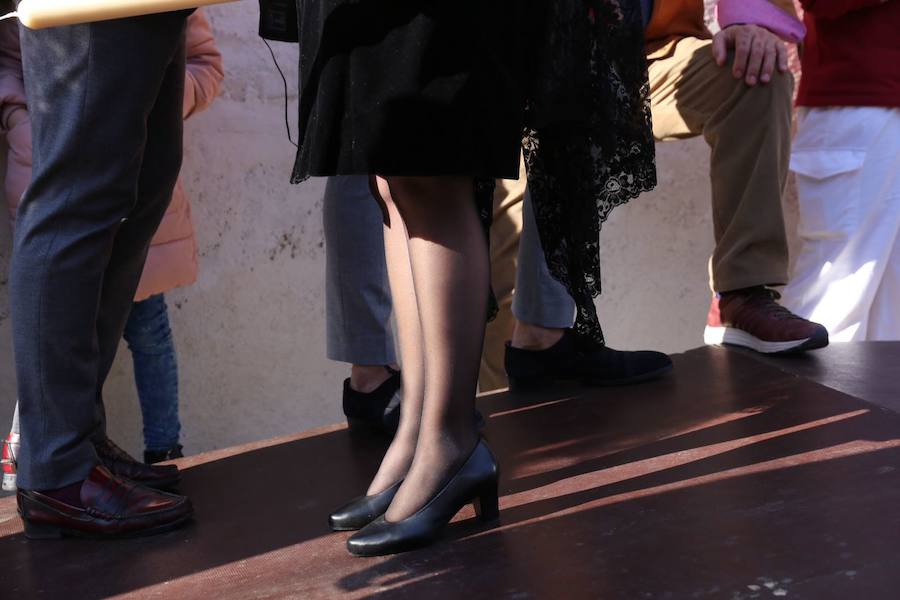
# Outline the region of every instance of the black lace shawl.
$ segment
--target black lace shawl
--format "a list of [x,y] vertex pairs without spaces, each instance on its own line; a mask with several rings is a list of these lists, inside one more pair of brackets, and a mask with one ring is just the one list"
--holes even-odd
[[652,130],[640,3],[635,0],[555,0],[549,3],[546,36],[535,52],[537,68],[533,74],[523,146],[528,174],[528,182],[540,236],[551,274],[567,287],[577,306],[576,331],[602,343],[603,337],[593,300],[600,292],[599,230],[613,208],[656,186],[655,149]]

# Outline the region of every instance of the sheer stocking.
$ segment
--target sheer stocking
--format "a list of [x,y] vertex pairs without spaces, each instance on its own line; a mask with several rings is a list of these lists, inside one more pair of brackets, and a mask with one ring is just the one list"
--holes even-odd
[[399,427],[378,471],[369,488],[367,495],[379,493],[405,477],[411,465],[417,442],[425,392],[425,370],[420,323],[409,253],[407,230],[395,204],[389,200],[390,193],[385,181],[379,180],[377,192],[385,214],[384,237],[386,261],[395,317],[397,324],[397,339],[401,361],[401,371],[403,394]]
[[[424,390],[424,399],[417,408],[415,400],[403,407],[399,432],[376,479],[380,486],[390,485],[381,472],[394,471],[410,454],[411,442],[415,440],[414,451],[406,477],[386,516],[389,521],[403,520],[420,509],[458,469],[474,447],[478,438],[474,420],[474,402],[483,341],[489,289],[489,253],[473,198],[474,187],[471,178],[441,177],[391,177],[378,179],[379,192],[386,205],[389,230],[405,224],[406,256],[400,250],[400,237],[395,229],[387,234],[389,275],[395,300],[404,376]],[[420,359],[408,365],[411,351],[415,351]],[[410,275],[414,294],[407,293]]]

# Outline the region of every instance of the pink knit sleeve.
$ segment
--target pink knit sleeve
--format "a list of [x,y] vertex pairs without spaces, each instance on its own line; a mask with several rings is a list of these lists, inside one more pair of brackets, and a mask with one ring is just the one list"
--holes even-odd
[[803,23],[791,15],[786,13],[767,0],[720,0],[716,7],[718,24],[723,28],[737,24],[753,24],[766,28],[784,40],[791,43],[801,43],[806,34],[806,29]]

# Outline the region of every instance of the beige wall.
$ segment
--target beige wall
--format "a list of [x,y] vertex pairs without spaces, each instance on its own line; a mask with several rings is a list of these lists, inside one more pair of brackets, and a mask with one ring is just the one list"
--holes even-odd
[[[294,152],[284,132],[282,83],[263,44],[256,36],[256,5],[250,1],[209,10],[225,59],[227,78],[224,93],[212,109],[189,123],[185,170],[186,185],[193,202],[202,258],[202,272],[198,285],[170,294],[170,306],[180,359],[185,450],[197,452],[304,429],[340,420],[340,388],[345,369],[324,359],[324,258],[321,219],[321,181],[295,186],[287,185]],[[707,169],[708,150],[700,140],[659,145],[660,188],[615,211],[603,231],[604,294],[598,304],[610,345],[620,348],[655,348],[675,353],[701,344],[708,301],[706,262],[712,246]],[[137,402],[131,377],[129,352],[121,351],[106,392],[111,434],[133,452],[141,449]],[[10,235],[4,223],[0,230],[0,424],[4,429],[15,398],[6,285]],[[297,90],[294,47],[279,44],[276,49],[292,90]]]

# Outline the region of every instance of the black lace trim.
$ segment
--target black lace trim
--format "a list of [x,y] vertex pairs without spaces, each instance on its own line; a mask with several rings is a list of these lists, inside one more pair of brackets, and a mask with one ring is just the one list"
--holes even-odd
[[576,331],[604,343],[593,300],[600,292],[599,231],[612,209],[656,186],[655,149],[652,131],[642,20],[639,3],[614,0],[558,0],[547,4],[546,35],[535,56],[538,67],[532,76],[533,85],[528,106],[528,121],[523,143],[528,171],[528,183],[541,240],[551,274],[567,287],[577,306]]

